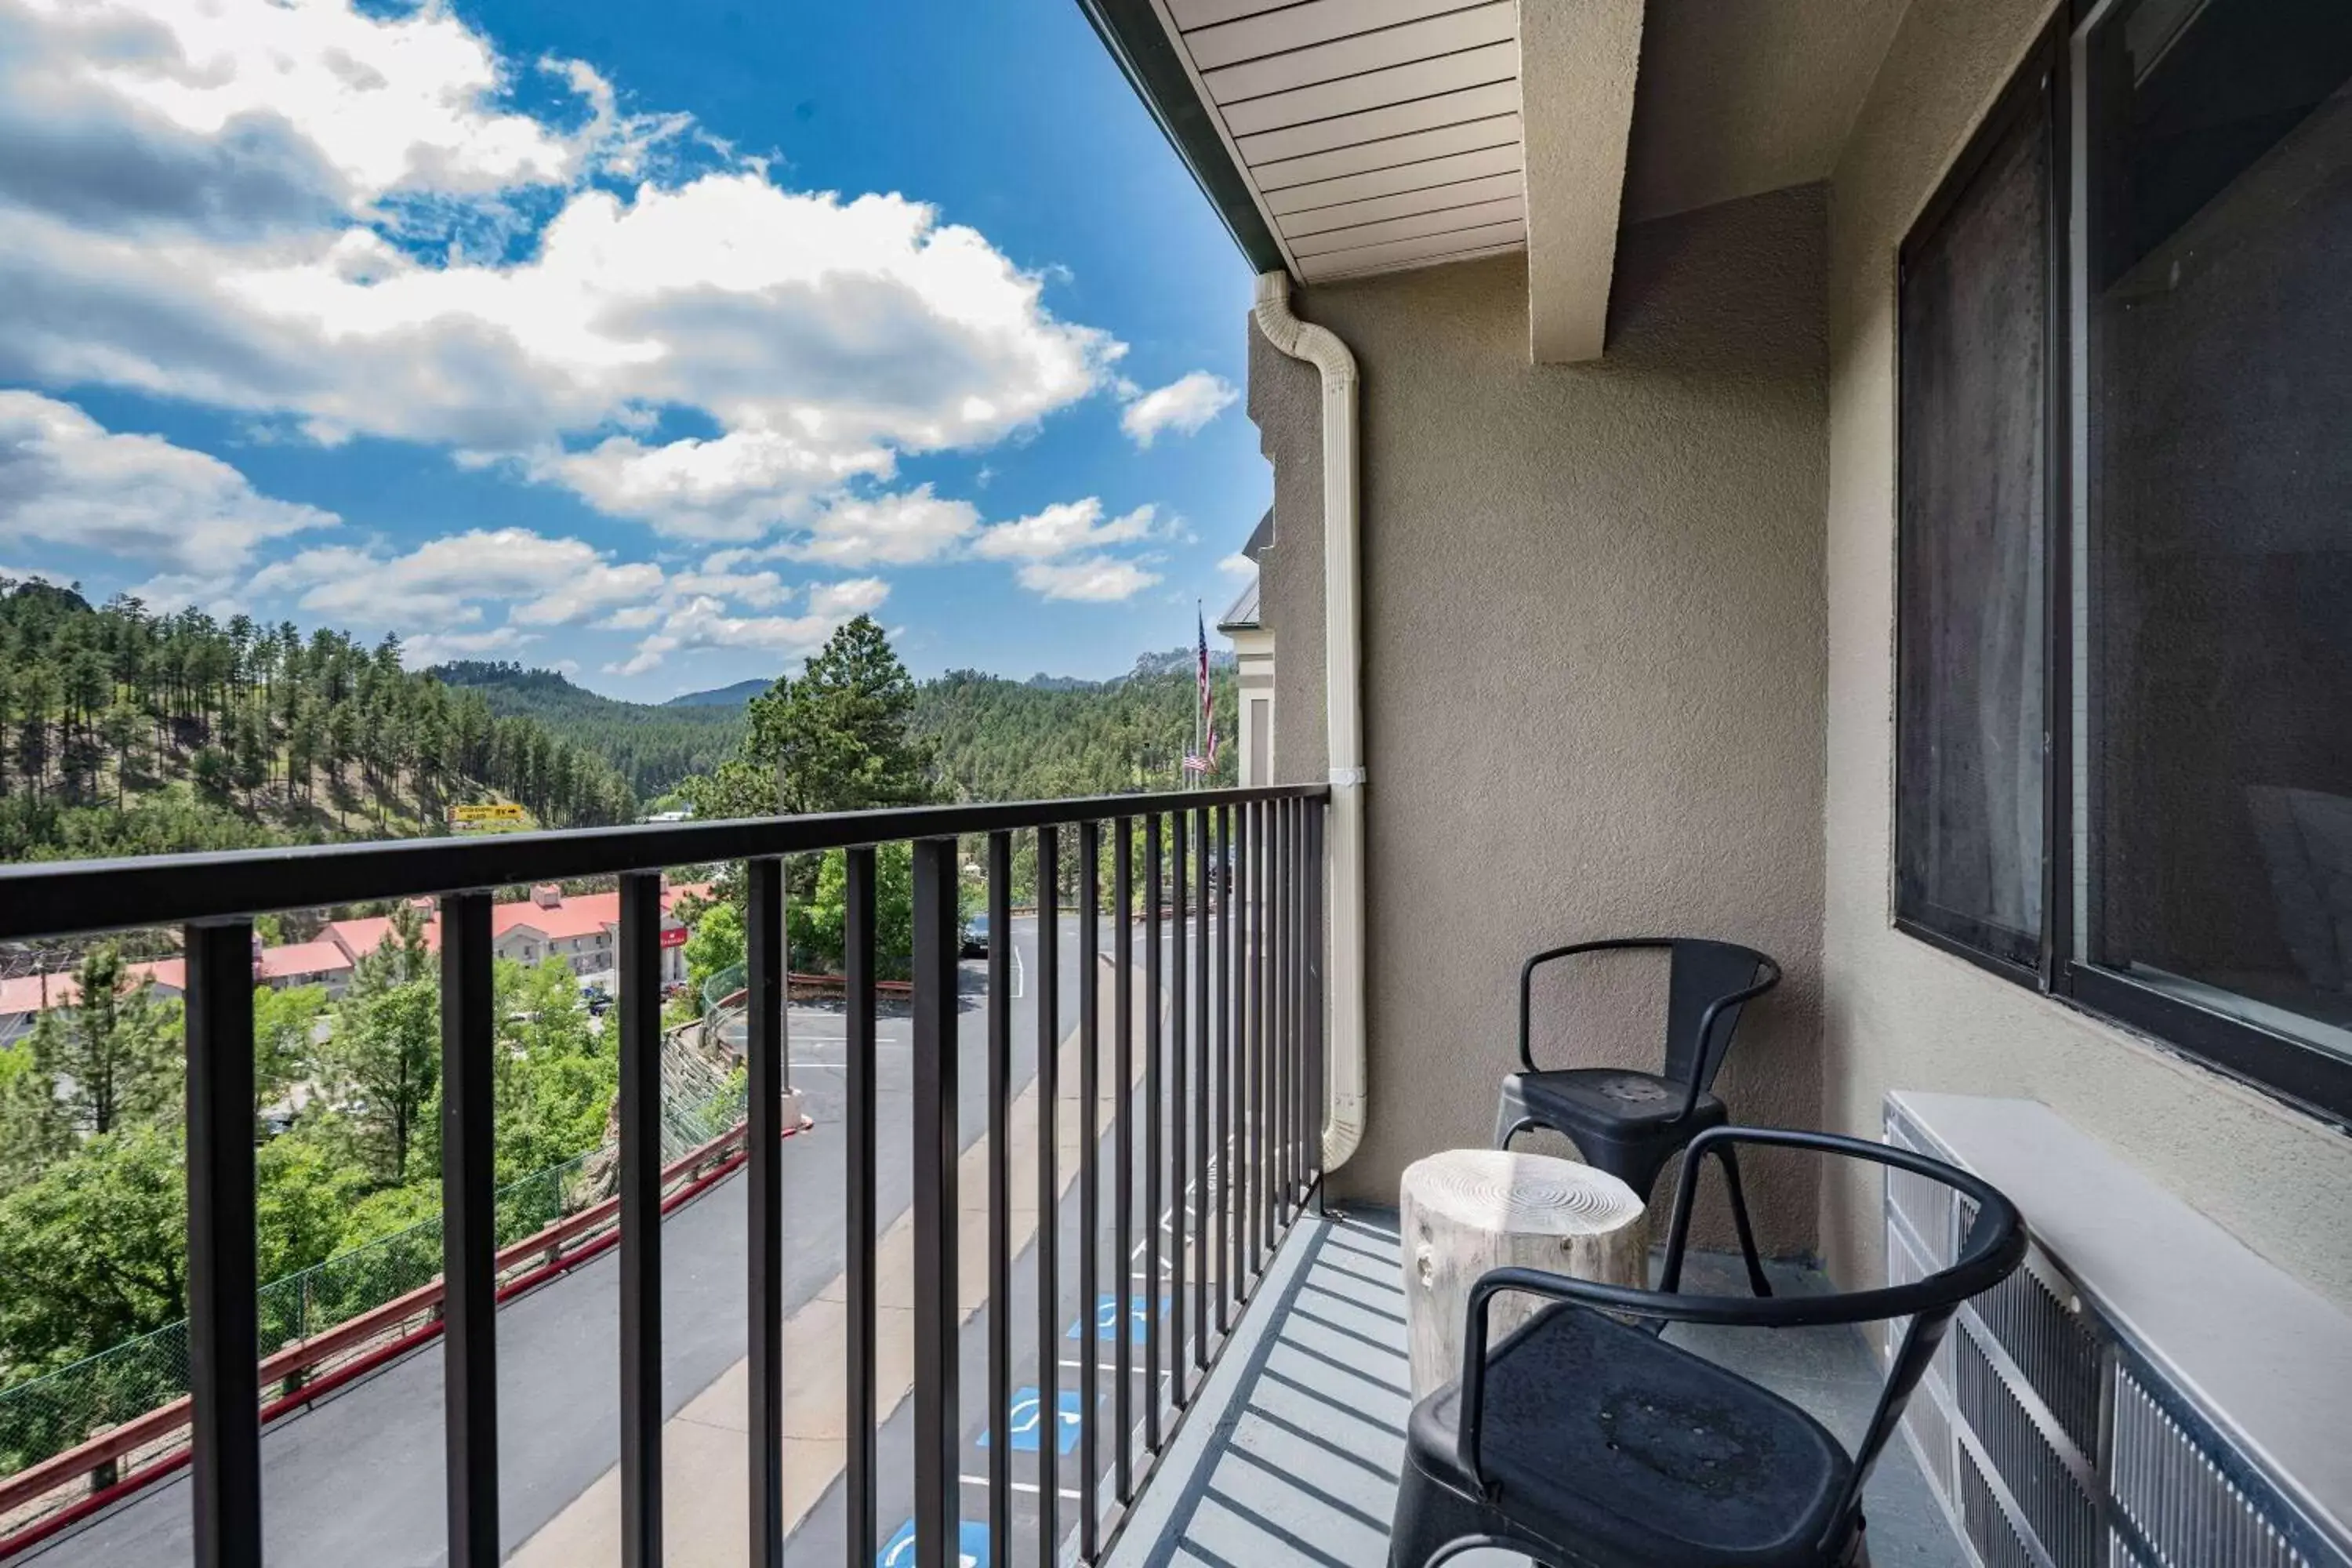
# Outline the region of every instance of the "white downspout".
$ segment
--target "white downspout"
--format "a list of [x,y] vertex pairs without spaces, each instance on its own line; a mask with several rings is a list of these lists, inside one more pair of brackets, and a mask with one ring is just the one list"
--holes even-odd
[[1336,1170],[1350,1158],[1361,1142],[1366,1118],[1364,830],[1360,688],[1360,508],[1358,495],[1358,368],[1352,353],[1328,329],[1300,321],[1290,310],[1287,274],[1277,269],[1257,278],[1254,319],[1269,343],[1287,356],[1313,363],[1321,380],[1328,743],[1329,777],[1327,1118],[1322,1135],[1324,1170]]

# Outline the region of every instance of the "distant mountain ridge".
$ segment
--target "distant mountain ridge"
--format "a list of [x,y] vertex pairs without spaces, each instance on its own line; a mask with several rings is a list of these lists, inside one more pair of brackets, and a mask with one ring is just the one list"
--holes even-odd
[[[743,727],[740,701],[732,706],[637,703],[604,696],[575,684],[562,672],[504,661],[463,660],[437,665],[431,672],[447,686],[479,690],[494,714],[533,718],[551,730],[600,753],[628,780],[640,799],[650,800],[673,788],[684,777],[710,771],[733,753]],[[745,682],[754,689],[764,689],[766,682]]]
[[[950,795],[966,799],[1015,799],[1109,793],[1179,783],[1181,759],[1193,745],[1196,724],[1195,647],[1145,654],[1129,673],[1103,681],[1039,673],[1024,681],[962,669],[918,682],[912,728],[938,747],[935,774]],[[530,716],[579,745],[602,752],[648,801],[733,756],[744,729],[746,702],[770,688],[771,679],[749,679],[648,705],[609,698],[580,687],[558,671],[503,662],[463,661],[437,667],[434,673],[448,686],[480,689],[494,713]],[[1232,654],[1213,649],[1211,662],[1219,731],[1230,742],[1235,716]],[[1218,782],[1230,782],[1234,751],[1229,742],[1221,752]]]
[[[1130,680],[1193,672],[1198,656],[1198,647],[1179,647],[1139,656],[1133,669],[1126,675],[1099,679],[1038,672],[1017,685],[1049,692],[1106,691]],[[719,688],[680,694],[659,706],[667,708],[739,708],[767,690],[772,680],[754,678]],[[1231,670],[1236,662],[1231,650],[1211,649],[1210,661],[1213,671]],[[1010,679],[974,670],[950,671],[940,679]],[[554,673],[536,670],[533,675]]]
[[666,708],[732,708],[745,706],[751,699],[765,692],[772,683],[769,679],[752,678],[721,688],[691,692],[674,697],[659,706]]

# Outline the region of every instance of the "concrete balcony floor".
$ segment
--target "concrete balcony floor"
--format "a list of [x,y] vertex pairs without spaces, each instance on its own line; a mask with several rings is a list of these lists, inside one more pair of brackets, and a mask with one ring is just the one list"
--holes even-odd
[[[1398,1237],[1393,1215],[1361,1214],[1300,1221],[1238,1331],[1109,1560],[1118,1568],[1379,1568],[1384,1563],[1409,1402]],[[1799,1403],[1851,1447],[1865,1427],[1882,1385],[1879,1365],[1857,1329],[1718,1330],[1676,1325],[1668,1337]],[[1899,1435],[1877,1465],[1865,1494],[1873,1568],[1960,1568],[1966,1558]],[[1692,1289],[1744,1294],[1744,1277],[1734,1257],[1695,1257],[1687,1273]],[[1772,1265],[1776,1291],[1827,1290],[1818,1271]],[[1527,1561],[1513,1554],[1481,1551],[1451,1560],[1464,1568],[1504,1568]]]

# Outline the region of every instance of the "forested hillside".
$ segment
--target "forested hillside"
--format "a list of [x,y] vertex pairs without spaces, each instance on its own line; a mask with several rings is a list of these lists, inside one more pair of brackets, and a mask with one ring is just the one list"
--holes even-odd
[[[1149,656],[1134,675],[1104,683],[1069,686],[1020,682],[971,671],[956,671],[919,685],[909,727],[934,748],[933,773],[943,793],[954,798],[991,801],[1060,797],[1182,787],[1181,760],[1195,745],[1196,677],[1191,665],[1154,674]],[[1230,784],[1235,780],[1235,686],[1231,669],[1212,668],[1212,689],[1221,742],[1213,783]]]
[[495,715],[529,718],[545,725],[574,745],[593,751],[620,773],[641,800],[657,797],[691,774],[708,773],[734,752],[743,730],[742,697],[730,702],[643,704],[607,698],[576,685],[557,670],[526,668],[511,662],[457,661],[436,666],[432,673],[450,686],[479,693]]
[[[912,684],[908,731],[928,749],[929,775],[938,794],[950,799],[1009,800],[1181,787],[1181,761],[1195,743],[1195,652],[1174,649],[1141,657],[1132,675],[1101,682],[1041,676],[1022,681],[966,670]],[[651,799],[735,756],[746,729],[746,699],[767,693],[768,683],[751,681],[652,706],[614,700],[586,690],[556,671],[467,660],[439,666],[432,672],[452,686],[482,695],[494,713],[527,716],[543,723],[575,746],[594,751],[624,773],[641,799]],[[1213,658],[1212,681],[1221,741],[1216,783],[1235,779],[1234,677],[1228,657]]]
[[146,853],[429,831],[444,820],[447,805],[495,795],[519,803],[549,826],[628,821],[636,807],[626,783],[596,754],[526,719],[496,717],[482,697],[402,669],[396,638],[367,649],[339,632],[260,626],[241,614],[223,622],[194,609],[155,615],[127,596],[96,608],[70,589],[0,578],[0,860]]

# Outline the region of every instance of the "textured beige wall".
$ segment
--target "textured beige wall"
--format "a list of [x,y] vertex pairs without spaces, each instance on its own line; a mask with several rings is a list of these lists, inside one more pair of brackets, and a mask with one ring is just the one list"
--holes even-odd
[[[1825,1106],[1832,1126],[1874,1131],[1885,1089],[1904,1087],[2040,1099],[2335,1300],[2352,1303],[2352,1142],[2261,1096],[1894,932],[1889,922],[1895,444],[1895,255],[1900,239],[2048,16],[2045,0],[1913,0],[1863,108],[1832,184],[1829,300],[1831,381],[1828,576],[1830,664],[1826,818]],[[1834,1271],[1852,1280],[1881,1276],[1876,1184],[1841,1180],[1824,1191],[1823,1238]]]
[[[1822,194],[1817,187],[1722,206],[1628,230],[1621,247],[1607,360],[1591,367],[1528,364],[1524,264],[1510,257],[1307,290],[1298,310],[1347,341],[1362,364],[1371,1094],[1368,1139],[1334,1187],[1391,1202],[1402,1167],[1430,1151],[1488,1140],[1498,1079],[1514,1059],[1516,968],[1528,951],[1589,936],[1665,931],[1717,934],[1772,952],[1790,972],[1781,991],[1751,1013],[1721,1087],[1740,1117],[1766,1122],[1817,1122],[1823,633],[1821,535],[1826,460]],[[1281,773],[1309,780],[1322,772],[1319,501],[1314,373],[1255,342],[1250,405],[1276,467],[1276,541],[1263,561],[1265,619],[1280,639]],[[1548,1060],[1655,1066],[1662,1047],[1657,1020],[1603,1005],[1538,1040]],[[1818,1202],[1809,1171],[1756,1169],[1759,1217],[1776,1250],[1811,1249]],[[1547,1015],[1577,1017],[1566,985],[1545,987]]]

